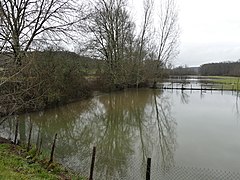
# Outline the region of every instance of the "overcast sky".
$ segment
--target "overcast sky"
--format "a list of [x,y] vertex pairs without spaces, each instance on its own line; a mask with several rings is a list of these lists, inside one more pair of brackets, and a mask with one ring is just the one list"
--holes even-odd
[[[181,30],[180,40],[180,44],[179,48],[180,52],[179,56],[174,61],[175,66],[182,65],[194,66],[198,66],[204,63],[212,62],[227,61],[235,61],[240,59],[240,0],[176,0],[178,6],[179,12],[179,23]],[[133,4],[133,9],[142,9],[140,0],[130,0]],[[155,0],[156,2],[161,0]]]
[[228,60],[233,61],[240,59],[240,1],[238,0],[177,0],[179,8],[179,23],[181,28],[180,47],[180,53],[178,57],[175,62],[175,64],[186,64],[192,66],[201,65],[202,63],[224,61]]

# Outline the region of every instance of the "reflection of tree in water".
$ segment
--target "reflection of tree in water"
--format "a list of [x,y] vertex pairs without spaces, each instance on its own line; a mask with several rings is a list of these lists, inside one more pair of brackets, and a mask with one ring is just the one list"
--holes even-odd
[[176,131],[175,133],[176,126],[176,122],[174,118],[172,117],[171,106],[170,102],[167,96],[165,96],[161,93],[157,95],[156,91],[154,91],[153,98],[153,107],[155,107],[155,111],[153,115],[156,117],[156,133],[157,131],[156,140],[157,145],[156,156],[154,153],[154,158],[159,159],[160,157],[161,161],[161,169],[166,170],[167,170],[174,165],[174,154],[176,147]]
[[200,94],[200,99],[203,99],[205,97],[206,91],[202,91],[201,89]]
[[[29,119],[31,118],[34,124],[33,133],[33,139],[36,141],[39,128],[41,129],[41,136],[43,140],[43,144],[45,147],[50,149],[55,133],[58,133],[57,149],[56,149],[58,157],[70,156],[74,156],[80,148],[79,147],[86,142],[81,141],[88,141],[88,145],[92,141],[91,137],[87,138],[83,138],[81,137],[86,136],[84,130],[76,136],[76,134],[73,130],[79,118],[81,113],[88,111],[88,109],[91,105],[91,101],[82,101],[84,102],[70,104],[65,106],[54,109],[51,109],[45,112],[40,112],[29,114],[19,116],[19,123],[20,121],[19,130],[19,137],[21,142],[26,142],[26,138],[29,133]],[[14,134],[16,120],[9,120],[4,123],[6,127],[7,126],[11,127],[11,134]],[[83,151],[85,146],[80,149]]]
[[184,104],[188,104],[189,102],[189,96],[186,92],[182,91],[181,94],[181,102]]
[[[58,133],[57,150],[56,148],[57,154],[66,164],[71,164],[70,166],[79,171],[83,159],[90,156],[92,145],[97,146],[97,158],[96,169],[100,177],[104,177],[120,175],[127,169],[127,165],[128,157],[134,153],[134,141],[135,131],[138,130],[142,131],[143,125],[144,108],[149,100],[150,95],[149,92],[143,91],[129,91],[125,93],[115,93],[97,97],[87,103],[77,103],[78,107],[75,105],[70,105],[45,112],[32,114],[31,116],[36,125],[42,128],[41,133],[46,146],[50,147],[53,138],[55,133]],[[142,143],[145,136],[141,135]],[[90,164],[84,164],[84,166],[88,166]]]
[[181,103],[184,104],[188,104],[190,100],[190,98],[189,94],[185,93],[187,92],[183,90],[181,91],[176,91],[177,96],[180,96]]
[[240,116],[239,105],[239,101],[238,92],[234,93],[232,91],[232,95],[235,96],[236,96],[236,98],[233,107],[234,105],[234,110],[235,112],[234,111],[237,121],[239,121],[240,120]]
[[[49,146],[49,142],[52,142],[55,133],[58,133],[58,138],[56,152],[61,159],[66,158],[69,162],[68,158],[72,156],[77,156],[80,150],[83,154],[87,152],[83,144],[89,144],[93,140],[91,136],[89,136],[85,129],[81,129],[81,131],[76,133],[75,128],[79,120],[81,114],[88,110],[92,105],[92,101],[84,101],[79,103],[75,103],[45,112],[40,113],[33,117],[34,121],[37,125],[41,127],[41,134],[44,140]],[[87,148],[88,152],[89,154],[89,150]]]
[[7,117],[3,120],[5,121],[1,123],[0,126],[0,136],[8,139],[13,139],[14,137],[15,124],[16,118],[18,116],[10,116],[8,117]]
[[[138,113],[144,114],[144,109],[149,98],[149,94],[143,91],[138,92],[134,91],[129,91],[126,93],[117,93],[111,94],[107,96],[103,96],[99,97],[99,101],[103,106],[102,110],[95,111],[94,115],[97,121],[96,128],[100,131],[95,135],[97,136],[95,144],[97,144],[97,153],[100,154],[96,164],[99,174],[99,178],[104,179],[111,179],[111,176],[117,176],[121,177],[126,172],[128,160],[130,156],[134,153],[133,147],[134,143],[135,129],[139,127],[139,123],[142,119],[137,116]],[[101,129],[97,128],[100,124]]]
[[[147,157],[157,157],[162,163],[162,167],[167,167],[173,164],[173,156],[175,145],[175,122],[171,115],[171,107],[168,99],[155,91],[149,90],[127,90],[129,91],[109,94],[96,97],[91,100],[85,101],[78,103],[70,104],[66,106],[44,112],[31,114],[31,118],[35,125],[35,140],[40,126],[44,144],[49,149],[55,133],[58,133],[58,139],[57,143],[56,154],[62,161],[66,165],[75,169],[81,171],[81,168],[88,168],[90,164],[86,164],[86,159],[90,159],[91,149],[93,146],[97,146],[96,173],[100,179],[111,179],[111,176],[123,176],[127,170],[133,171],[131,165],[137,160],[132,157],[137,154],[136,159],[145,161]],[[25,122],[25,133],[28,134],[28,126]],[[145,165],[142,172],[145,173]]]

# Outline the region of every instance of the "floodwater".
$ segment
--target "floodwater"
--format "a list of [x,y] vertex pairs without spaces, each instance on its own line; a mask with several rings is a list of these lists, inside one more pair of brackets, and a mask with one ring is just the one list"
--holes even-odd
[[[139,89],[141,90],[129,90],[107,94],[98,95],[91,99],[66,105],[58,108],[36,113],[20,116],[20,130],[19,135],[21,141],[26,141],[28,135],[29,123],[30,118],[34,125],[34,130],[32,142],[35,143],[39,129],[43,141],[44,149],[50,149],[54,134],[57,133],[58,137],[55,156],[58,161],[88,177],[90,167],[92,148],[96,145],[97,152],[94,173],[96,179],[120,179],[124,177],[127,179],[144,179],[146,171],[146,158],[152,158],[152,173],[156,180],[158,178],[157,173],[163,170],[166,172],[173,167],[183,167],[229,171],[238,173],[240,169],[240,118],[239,101],[235,92],[224,92],[216,91],[212,92],[192,91],[168,90]],[[13,137],[14,131],[13,119],[5,122],[1,127],[1,134],[7,137]]]

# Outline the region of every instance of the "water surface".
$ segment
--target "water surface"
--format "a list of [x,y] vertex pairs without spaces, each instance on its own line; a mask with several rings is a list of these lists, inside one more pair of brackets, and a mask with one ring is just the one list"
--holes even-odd
[[[38,129],[41,129],[41,134],[43,138],[44,147],[49,149],[55,133],[58,133],[57,149],[56,154],[57,159],[67,166],[87,176],[89,171],[92,146],[97,146],[97,155],[95,173],[96,179],[111,179],[123,177],[130,179],[144,179],[145,175],[146,159],[152,157],[152,173],[157,179],[157,173],[163,170],[166,172],[173,167],[189,167],[239,172],[240,166],[240,117],[238,105],[239,101],[235,93],[229,92],[212,92],[164,90],[141,89],[139,90],[129,90],[108,94],[103,94],[90,99],[46,111],[20,116],[20,140],[26,141],[29,127],[28,122],[30,118],[34,123],[34,137],[33,141],[36,140]],[[13,136],[14,128],[13,121],[7,121],[2,127],[5,136]]]

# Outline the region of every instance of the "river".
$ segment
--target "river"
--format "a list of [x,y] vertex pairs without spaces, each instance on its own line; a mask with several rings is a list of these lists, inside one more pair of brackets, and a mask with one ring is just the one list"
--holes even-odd
[[[54,134],[58,134],[55,157],[58,161],[84,175],[88,176],[90,167],[92,148],[96,145],[97,152],[94,172],[96,179],[144,179],[145,176],[146,158],[152,158],[152,178],[159,179],[159,172],[167,173],[172,167],[187,168],[196,168],[197,172],[202,169],[209,169],[222,171],[229,171],[239,173],[240,165],[240,122],[239,101],[235,92],[225,92],[215,91],[211,92],[150,89],[130,89],[125,91],[99,95],[90,99],[45,111],[23,115],[19,116],[20,122],[20,130],[19,135],[21,141],[26,141],[28,135],[29,121],[31,119],[33,123],[33,136],[32,143],[36,142],[38,130],[40,130],[43,143],[44,149],[50,149]],[[13,139],[14,133],[14,125],[15,119],[13,118],[1,125],[1,135]]]

